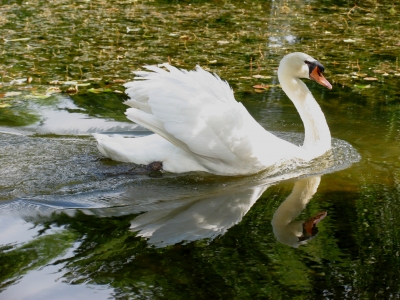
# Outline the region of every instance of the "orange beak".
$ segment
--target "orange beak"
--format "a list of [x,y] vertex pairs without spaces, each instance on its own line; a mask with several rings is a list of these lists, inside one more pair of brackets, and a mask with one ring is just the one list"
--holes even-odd
[[312,79],[314,80],[321,85],[324,86],[329,89],[332,89],[332,86],[323,75],[318,66],[316,66],[310,74],[310,79]]

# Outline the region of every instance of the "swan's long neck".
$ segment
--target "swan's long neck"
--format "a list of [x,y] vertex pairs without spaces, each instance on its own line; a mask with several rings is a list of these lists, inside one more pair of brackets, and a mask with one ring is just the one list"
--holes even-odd
[[281,70],[278,70],[278,75],[281,86],[283,90],[295,105],[303,122],[305,130],[305,136],[302,148],[311,154],[315,157],[321,155],[331,148],[331,135],[324,115],[320,107],[307,87],[301,80],[290,75]]

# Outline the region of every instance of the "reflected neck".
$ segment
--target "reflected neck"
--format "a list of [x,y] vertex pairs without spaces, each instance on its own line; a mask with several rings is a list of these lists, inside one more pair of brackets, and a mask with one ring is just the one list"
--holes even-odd
[[320,107],[305,84],[298,78],[284,74],[282,72],[278,72],[279,80],[284,91],[294,104],[303,122],[305,130],[305,136],[302,148],[308,152],[314,157],[321,155],[331,148],[331,135],[324,115]]
[[318,176],[316,177],[309,177],[298,180],[295,184],[290,195],[285,199],[274,213],[271,223],[273,227],[274,234],[281,243],[289,245],[293,247],[297,247],[303,243],[299,241],[299,237],[303,235],[303,225],[304,221],[297,221],[295,220],[306,206],[316,192],[322,178]]

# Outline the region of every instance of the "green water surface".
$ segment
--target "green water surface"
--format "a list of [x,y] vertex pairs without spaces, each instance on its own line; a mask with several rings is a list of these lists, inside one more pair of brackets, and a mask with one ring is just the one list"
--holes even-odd
[[[400,74],[400,3],[393,1],[171,1],[148,0],[94,1],[23,1],[1,0],[0,8],[0,299],[190,299],[396,299],[400,297]],[[306,82],[325,114],[334,140],[334,155],[304,168],[293,166],[271,178],[260,173],[250,178],[230,178],[201,174],[154,174],[140,166],[115,162],[102,158],[90,133],[108,131],[137,135],[149,133],[125,120],[123,83],[132,80],[134,71],[147,64],[170,63],[180,68],[193,69],[198,64],[229,82],[235,92],[235,96],[264,127],[300,144],[303,128],[296,110],[279,87],[276,72],[280,58],[293,51],[307,52],[325,65],[325,76],[333,85],[331,92],[311,81]],[[328,214],[318,225],[318,234],[296,248],[280,240],[272,223],[275,214],[289,198],[298,181],[321,177],[316,193],[294,218],[301,223],[324,210]],[[133,227],[146,218],[154,220],[143,227]],[[253,88],[257,85],[267,85],[265,89]]]

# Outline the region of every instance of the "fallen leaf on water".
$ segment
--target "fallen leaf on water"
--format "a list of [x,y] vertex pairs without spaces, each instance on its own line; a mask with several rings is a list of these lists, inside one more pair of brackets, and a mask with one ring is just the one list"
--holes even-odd
[[288,8],[288,6],[284,4],[281,8],[280,6],[280,11],[283,13],[289,13],[291,10],[289,6]]
[[76,81],[64,81],[63,84],[66,85],[76,85],[79,83]]
[[251,76],[254,78],[261,79],[269,79],[273,77],[270,76],[256,75]]
[[69,87],[66,91],[66,93],[73,94],[77,93],[78,91],[78,90],[77,86],[73,87]]
[[372,86],[370,85],[355,85],[353,86],[360,89],[364,89],[369,88]]
[[379,78],[371,77],[365,77],[364,80],[371,81],[377,81],[378,79]]
[[227,44],[230,42],[225,40],[224,40],[221,40],[217,41],[217,44],[222,45]]
[[58,80],[54,80],[54,81],[49,82],[49,84],[54,85],[59,85],[63,84],[63,82]]
[[127,31],[127,33],[132,32],[130,31],[134,32],[137,32],[141,30],[141,28],[132,28],[126,27]]
[[62,92],[60,88],[58,87],[51,87],[46,90],[46,95],[49,95],[54,93],[58,93]]
[[264,90],[269,88],[269,86],[268,85],[264,85],[260,84],[262,85],[254,85],[253,88],[258,89],[264,89]]
[[20,85],[27,81],[27,78],[24,78],[20,79],[15,79],[10,82],[11,85],[17,84],[15,85]]
[[116,83],[125,83],[126,81],[127,80],[119,79],[114,79],[113,82]]
[[352,39],[344,39],[343,41],[347,43],[355,43],[356,41]]
[[252,77],[240,77],[240,79],[252,79]]
[[22,41],[30,40],[30,38],[23,38],[11,39],[9,40],[4,38],[2,39],[6,42],[5,43],[9,42],[13,42]]
[[21,92],[6,92],[4,95],[4,97],[8,97],[17,96],[21,94]]
[[107,88],[102,88],[94,89],[96,88],[92,88],[87,91],[93,93],[99,94],[97,93],[110,92],[114,92],[111,89]]
[[49,84],[54,85],[76,85],[79,83],[76,81],[65,81],[56,80],[49,82]]
[[0,103],[0,108],[3,108],[11,106],[9,105],[11,104],[4,103]]

